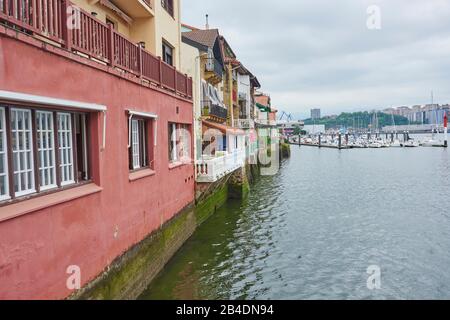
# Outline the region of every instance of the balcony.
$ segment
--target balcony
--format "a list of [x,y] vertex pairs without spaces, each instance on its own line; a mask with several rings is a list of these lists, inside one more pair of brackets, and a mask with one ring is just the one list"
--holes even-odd
[[205,67],[205,77],[207,81],[213,84],[217,84],[221,82],[223,77],[223,67],[217,59],[213,58],[206,58]]
[[255,121],[254,121],[257,126],[264,127],[275,127],[277,126],[277,122],[276,120],[260,119],[255,119]]
[[234,120],[234,127],[237,128],[246,130],[247,129],[253,129],[255,126],[255,121],[251,119],[238,119]]
[[228,114],[228,110],[222,106],[209,100],[205,100],[203,101],[202,102],[202,116],[207,117],[213,118],[213,120],[217,120],[222,122],[227,120]]
[[196,176],[197,182],[204,183],[211,183],[215,182],[245,165],[246,154],[244,149],[242,150],[237,150],[219,157],[210,157],[204,156],[203,159],[196,161]]
[[[35,37],[36,39],[63,49],[104,65],[108,65],[113,69],[126,73],[137,81],[143,81],[152,84],[165,90],[192,100],[192,79],[185,75],[144,49],[141,45],[135,44],[113,29],[113,27],[102,22],[87,12],[75,6],[69,0],[46,0],[46,6],[32,6],[33,1],[24,2],[23,0],[0,0],[0,22],[9,27]],[[74,20],[74,28],[68,28],[66,22]],[[51,14],[48,14],[51,7]]]
[[154,8],[152,4],[152,0],[99,0],[108,7],[108,3],[111,3],[119,8],[125,12],[133,18],[143,18],[154,17]]

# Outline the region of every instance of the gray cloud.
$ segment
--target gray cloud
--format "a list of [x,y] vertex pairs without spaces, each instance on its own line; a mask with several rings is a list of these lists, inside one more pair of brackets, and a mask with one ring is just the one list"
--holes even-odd
[[[184,0],[182,11],[184,23],[202,27],[205,23],[205,13],[209,14],[211,27],[219,28],[243,63],[258,76],[264,91],[270,93],[275,106],[296,115],[308,115],[311,107],[321,107],[326,114],[371,108],[428,103],[430,99],[430,91],[434,90],[437,102],[450,103],[450,4],[449,0],[345,0],[335,1],[327,0],[290,0],[279,2],[264,0],[228,0],[225,4],[209,0]],[[382,30],[367,30],[366,23],[368,17],[366,10],[371,5],[379,5],[382,17]]]

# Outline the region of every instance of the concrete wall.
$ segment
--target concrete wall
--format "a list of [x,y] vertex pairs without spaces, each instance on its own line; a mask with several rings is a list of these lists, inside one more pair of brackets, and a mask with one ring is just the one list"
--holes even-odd
[[[194,201],[194,169],[191,164],[170,168],[168,156],[168,122],[192,124],[192,103],[172,95],[144,87],[134,82],[85,64],[78,58],[69,59],[49,52],[62,49],[42,48],[40,43],[29,44],[7,37],[1,32],[0,37],[0,89],[45,96],[106,105],[108,109],[107,118],[106,149],[100,150],[103,118],[97,114],[92,115],[90,151],[91,155],[93,182],[90,187],[102,188],[97,192],[46,207],[47,196],[39,198],[43,207],[20,216],[0,222],[0,299],[56,299],[68,297],[72,292],[66,286],[68,266],[75,265],[80,266],[82,286],[95,278],[119,256],[170,220],[180,211]],[[159,116],[157,142],[155,153],[155,174],[130,182],[128,152],[128,125],[127,108],[155,113]],[[25,210],[30,199],[18,204],[0,207],[0,217],[8,212]],[[78,187],[70,191],[73,195],[80,191]],[[56,197],[61,197],[63,193],[56,193]]]

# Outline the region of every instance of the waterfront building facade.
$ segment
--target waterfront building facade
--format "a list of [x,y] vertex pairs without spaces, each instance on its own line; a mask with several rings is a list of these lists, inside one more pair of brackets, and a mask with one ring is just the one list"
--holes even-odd
[[257,92],[255,95],[256,110],[255,121],[257,131],[258,139],[259,161],[263,164],[270,163],[270,157],[273,153],[268,150],[274,150],[279,140],[279,135],[277,121],[277,110],[272,105],[271,98],[268,94]]
[[[161,227],[194,201],[194,168],[190,160],[193,152],[191,137],[193,118],[192,79],[179,71],[181,42],[179,14],[179,1],[118,0],[114,1],[48,0],[51,11],[41,7],[25,6],[19,11],[12,9],[11,2],[18,6],[19,1],[0,0],[0,139],[0,299],[59,299],[69,297],[78,287],[69,285],[68,279],[73,271],[82,287],[94,280],[119,257]],[[65,25],[71,18],[74,23]]]
[[[194,97],[195,131],[196,151],[196,180],[200,183],[212,183],[243,167],[247,158],[246,146],[253,146],[255,155],[257,146],[256,141],[256,135],[248,132],[252,123],[252,95],[255,86],[260,86],[256,78],[239,62],[226,41],[220,34],[217,29],[200,29],[184,26],[187,31],[183,33],[182,37],[184,52],[193,52],[188,57],[182,59],[186,61],[186,72],[194,78],[194,92],[198,92],[198,97]],[[190,73],[193,69],[198,69],[198,76]]]

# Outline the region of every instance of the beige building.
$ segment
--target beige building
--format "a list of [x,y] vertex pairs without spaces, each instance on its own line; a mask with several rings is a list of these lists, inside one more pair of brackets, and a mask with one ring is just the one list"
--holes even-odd
[[72,0],[73,3],[89,13],[94,15],[103,22],[108,24],[112,24],[117,31],[131,40],[136,43],[142,42],[145,43],[145,48],[156,56],[160,56],[163,60],[179,69],[181,64],[181,34],[180,11],[180,0],[76,0]]

